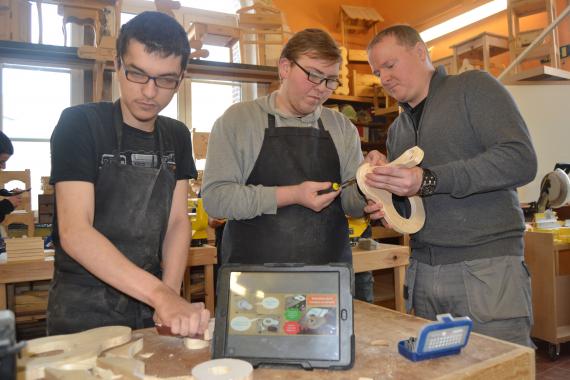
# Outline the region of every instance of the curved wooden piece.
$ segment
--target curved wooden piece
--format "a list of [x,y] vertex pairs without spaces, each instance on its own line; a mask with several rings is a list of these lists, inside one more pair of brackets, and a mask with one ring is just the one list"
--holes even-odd
[[202,349],[208,347],[210,345],[209,341],[200,339],[190,338],[184,338],[184,345],[187,349],[194,350]]
[[229,359],[225,358],[223,359],[215,359],[204,362],[194,367],[191,372],[194,379],[199,380],[253,380],[253,368],[251,364],[245,361],[237,359]]
[[[25,374],[26,380],[43,378],[45,375],[45,368],[68,369],[89,369],[95,366],[98,355],[103,351],[130,341],[131,337],[131,328],[122,326],[107,326],[93,329],[74,334],[52,336],[29,341],[27,345],[22,352],[22,361],[18,364],[25,367]],[[62,351],[50,356],[33,357],[33,355],[45,354],[52,351]]]
[[[395,208],[392,199],[392,193],[385,190],[367,186],[365,182],[365,175],[373,171],[374,167],[368,163],[364,163],[359,168],[356,174],[357,183],[362,192],[370,199],[382,204],[385,215],[384,218],[396,232],[411,234],[415,233],[423,227],[425,220],[425,212],[421,198],[417,196],[408,197],[411,208],[411,214],[410,218],[405,218],[401,216]],[[389,163],[388,166],[396,166],[408,168],[416,166],[423,160],[424,152],[417,146],[407,150],[399,157],[395,160]]]
[[140,338],[134,341],[127,344],[112,348],[104,352],[102,356],[107,357],[133,358],[143,349],[143,340],[144,339]]

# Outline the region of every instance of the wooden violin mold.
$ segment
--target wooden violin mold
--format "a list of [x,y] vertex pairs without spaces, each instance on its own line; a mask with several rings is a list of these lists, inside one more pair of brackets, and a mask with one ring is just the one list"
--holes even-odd
[[[365,163],[358,168],[356,175],[356,179],[359,187],[366,197],[383,205],[384,214],[384,218],[389,225],[397,232],[411,234],[415,233],[421,229],[425,222],[425,212],[422,200],[419,196],[414,196],[408,197],[411,208],[411,214],[410,218],[405,218],[401,216],[395,208],[392,199],[393,194],[385,190],[368,186],[365,182],[366,174],[371,173],[375,166]],[[423,160],[424,154],[423,150],[417,146],[407,150],[395,160],[386,165],[389,166],[411,168],[418,165]]]

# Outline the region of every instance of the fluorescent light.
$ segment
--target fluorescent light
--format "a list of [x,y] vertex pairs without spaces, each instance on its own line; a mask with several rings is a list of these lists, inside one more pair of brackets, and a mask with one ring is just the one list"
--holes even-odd
[[507,9],[507,0],[494,0],[487,3],[462,14],[426,30],[420,33],[420,35],[425,42],[430,41],[449,33],[469,25]]

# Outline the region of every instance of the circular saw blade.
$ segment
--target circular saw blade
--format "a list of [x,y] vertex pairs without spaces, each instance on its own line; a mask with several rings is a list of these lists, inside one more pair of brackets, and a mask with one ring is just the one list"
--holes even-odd
[[548,179],[550,182],[550,187],[548,197],[549,202],[549,206],[554,208],[559,207],[570,201],[570,179],[564,171],[560,169],[556,169],[556,170],[547,174]]

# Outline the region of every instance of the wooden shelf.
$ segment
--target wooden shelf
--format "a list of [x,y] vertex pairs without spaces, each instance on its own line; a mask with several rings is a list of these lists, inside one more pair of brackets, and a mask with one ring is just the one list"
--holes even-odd
[[557,84],[561,83],[568,84],[570,80],[570,72],[565,70],[559,69],[553,67],[541,65],[518,73],[512,74],[503,79],[504,84],[544,84]]
[[399,106],[397,105],[386,108],[378,108],[374,110],[374,114],[377,116],[381,116],[391,114],[393,113],[398,114],[399,112]]
[[384,129],[388,128],[389,125],[383,124],[377,124],[379,123],[373,124],[365,124],[356,122],[356,123],[353,122],[354,125],[358,127],[364,127],[374,129]]
[[546,7],[544,1],[528,0],[522,0],[518,1],[511,1],[511,6],[513,10],[519,17],[523,17],[546,11]]
[[[186,72],[186,76],[194,78],[228,80],[242,82],[267,83],[277,82],[279,78],[276,67],[252,65],[248,64],[216,62],[212,61],[190,60],[187,66]],[[65,47],[9,41],[0,41],[0,56],[6,58],[34,63],[55,63],[61,65],[86,69],[87,70],[92,70],[94,60],[79,58],[77,54],[77,48],[73,47]],[[108,61],[104,70],[114,71],[112,62]]]
[[328,101],[336,101],[353,102],[364,103],[368,103],[372,104],[373,100],[373,98],[352,96],[343,95],[339,95],[333,94],[328,99]]

